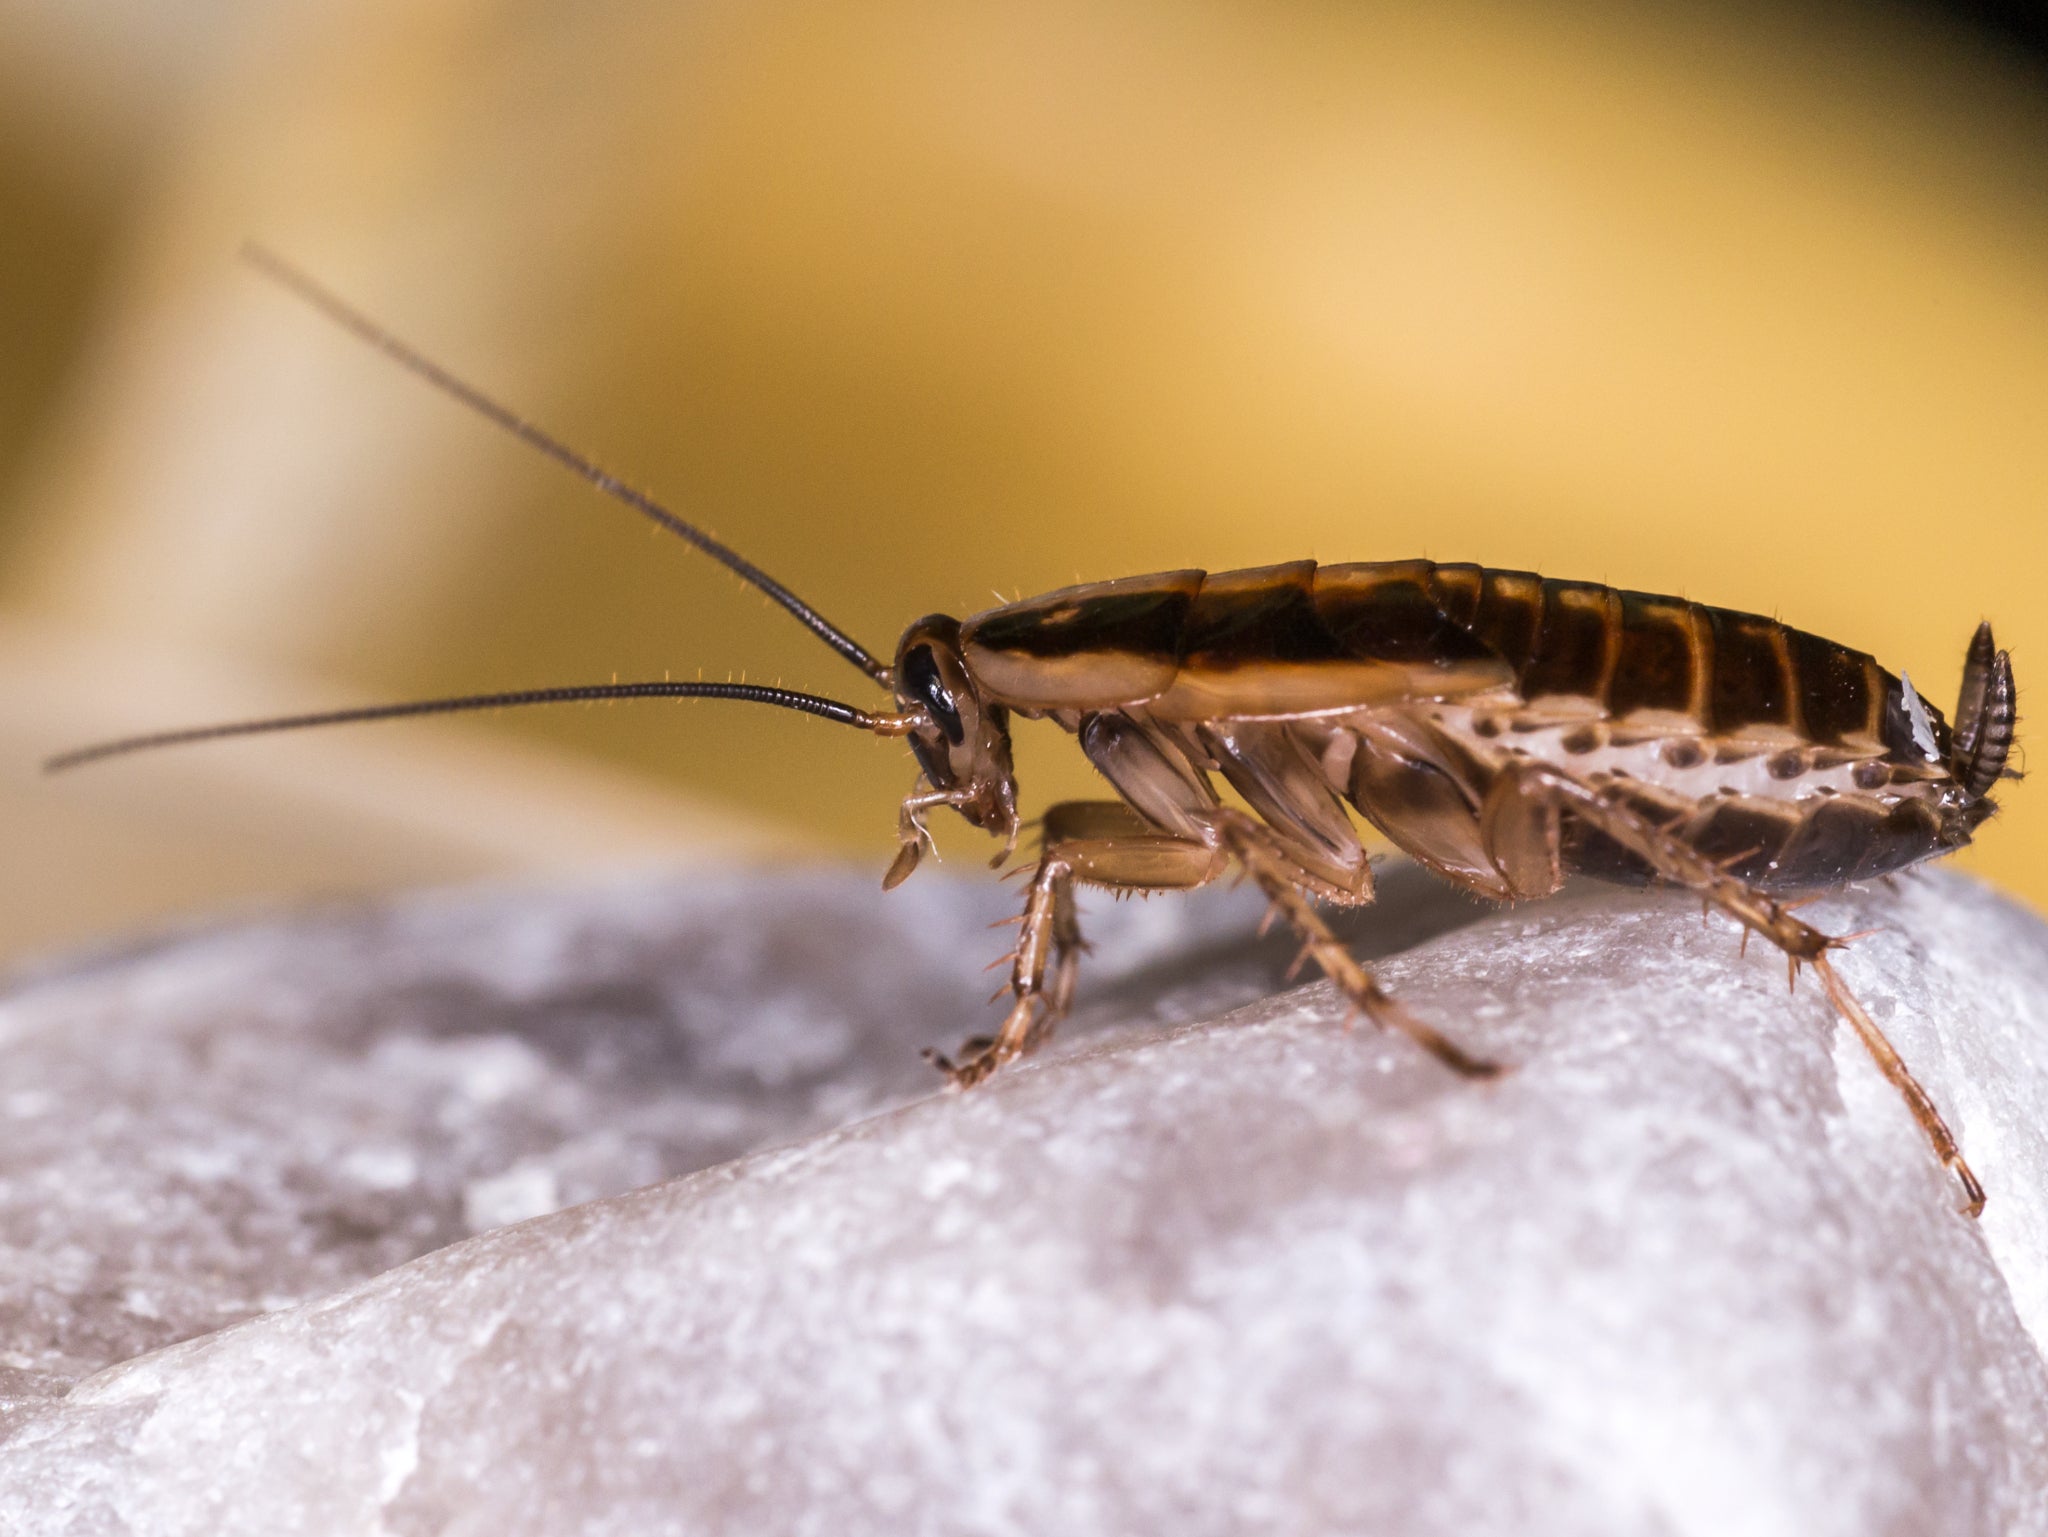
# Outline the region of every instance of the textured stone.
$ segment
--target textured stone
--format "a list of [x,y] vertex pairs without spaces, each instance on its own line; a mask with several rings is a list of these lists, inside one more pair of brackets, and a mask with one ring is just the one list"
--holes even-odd
[[1396,870],[1351,935],[1413,1009],[1519,1070],[1486,1087],[1454,1080],[1402,1041],[1344,1029],[1322,984],[1268,997],[1289,947],[1251,941],[1247,894],[1100,907],[1087,1005],[1068,1046],[967,1095],[933,1094],[913,1051],[970,1029],[1001,889],[921,878],[885,900],[864,879],[771,877],[452,897],[196,935],[23,983],[0,1009],[0,1304],[14,1376],[0,1509],[30,1533],[1234,1532],[1819,1534],[2048,1532],[2048,1134],[2048,936],[2036,920],[1967,881],[1932,875],[1818,905],[1831,928],[1870,928],[1842,968],[1951,1117],[1991,1195],[1983,1222],[1968,1222],[1905,1111],[1809,984],[1788,996],[1782,963],[1677,895],[1593,891],[1492,915]]

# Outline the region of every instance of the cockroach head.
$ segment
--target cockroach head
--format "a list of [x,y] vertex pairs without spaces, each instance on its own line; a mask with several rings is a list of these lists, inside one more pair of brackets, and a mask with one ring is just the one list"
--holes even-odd
[[1016,830],[1016,797],[1007,708],[983,697],[961,656],[959,621],[944,615],[929,615],[909,627],[899,643],[891,678],[902,710],[922,714],[925,720],[908,733],[912,748],[934,791],[963,793],[955,808],[973,825],[1009,839]]

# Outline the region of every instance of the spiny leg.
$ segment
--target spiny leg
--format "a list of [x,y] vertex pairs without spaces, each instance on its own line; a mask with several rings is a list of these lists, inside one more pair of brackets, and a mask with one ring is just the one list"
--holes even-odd
[[1129,891],[1193,888],[1214,879],[1224,866],[1223,855],[1203,843],[1161,832],[1120,802],[1068,802],[1051,807],[1044,817],[1041,855],[1027,899],[1011,976],[1012,1006],[994,1037],[975,1037],[964,1044],[958,1063],[932,1051],[925,1055],[959,1087],[971,1087],[1007,1063],[1031,1052],[1048,1039],[1070,1006],[1083,945],[1072,891],[1076,881]]
[[1951,1170],[1965,1191],[1965,1212],[1973,1218],[1981,1214],[1986,1198],[1984,1189],[1969,1167],[1955,1139],[1930,1096],[1916,1080],[1897,1051],[1838,976],[1824,953],[1811,961],[1832,1004],[1854,1030],[1888,1082],[1903,1097],[1941,1161]]
[[[1072,893],[1073,874],[1069,863],[1048,850],[1036,868],[1023,916],[1010,984],[1014,1002],[996,1036],[975,1036],[963,1043],[959,1062],[928,1048],[925,1056],[960,1088],[973,1086],[1010,1061],[1029,1053],[1048,1038],[1069,1007],[1082,944]],[[1049,965],[1053,979],[1047,987]]]
[[1388,994],[1329,929],[1304,892],[1304,886],[1314,889],[1322,885],[1295,867],[1270,829],[1244,812],[1225,806],[1213,814],[1225,847],[1301,937],[1307,952],[1350,1003],[1380,1025],[1401,1031],[1454,1071],[1474,1079],[1496,1076],[1501,1070],[1498,1064],[1472,1056],[1431,1026],[1416,1018]]
[[1833,1007],[1856,1033],[1884,1076],[1902,1096],[1935,1152],[1964,1188],[1967,1215],[1978,1216],[1986,1196],[1935,1104],[1830,964],[1827,952],[1844,944],[1796,918],[1788,906],[1764,895],[1638,811],[1550,765],[1523,760],[1503,772],[1490,793],[1481,821],[1504,826],[1514,820],[1517,798],[1529,807],[1562,807],[1647,861],[1660,875],[1697,892],[1751,930],[1767,938],[1787,955],[1795,974],[1800,963],[1812,964]]

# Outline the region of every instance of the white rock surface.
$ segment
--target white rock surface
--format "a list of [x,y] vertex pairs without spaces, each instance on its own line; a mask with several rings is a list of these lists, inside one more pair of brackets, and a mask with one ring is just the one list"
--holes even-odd
[[1903,1109],[1809,984],[1788,996],[1781,963],[1678,895],[1598,892],[1490,916],[1399,870],[1354,935],[1407,1003],[1520,1070],[1485,1088],[1452,1080],[1402,1041],[1343,1031],[1320,984],[1262,1001],[1289,946],[1251,943],[1246,894],[1099,908],[1090,1002],[1068,1046],[969,1095],[933,1094],[914,1050],[973,1028],[1002,888],[920,879],[884,901],[863,877],[770,877],[446,898],[195,935],[23,981],[0,1006],[0,1335],[10,1369],[0,1460],[0,1530],[42,1534],[1155,1533],[2048,1534],[2048,931],[1982,888],[1936,875],[1818,906],[1834,929],[1873,927],[1842,967],[1955,1123],[1992,1201],[1972,1224]]

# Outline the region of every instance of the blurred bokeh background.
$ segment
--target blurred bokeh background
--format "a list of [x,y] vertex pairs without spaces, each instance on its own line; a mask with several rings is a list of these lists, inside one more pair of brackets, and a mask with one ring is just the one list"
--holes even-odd
[[[2027,688],[2041,675],[2048,568],[2048,74],[2021,10],[1909,4],[1203,3],[504,3],[0,0],[0,958],[210,909],[442,879],[768,852],[888,858],[907,754],[806,718],[716,705],[575,708],[202,748],[43,781],[40,755],[94,736],[277,708],[611,678],[740,674],[859,697],[860,679],[732,579],[387,365],[235,260],[249,236],[282,250],[422,347],[731,540],[879,650],[920,613],[1150,568],[1431,555],[1596,579],[1763,611],[1873,651],[1946,704],[1977,618],[1993,617]],[[2048,895],[2048,804],[2022,786],[1967,863],[2035,901]],[[1057,733],[1026,728],[1018,746],[1028,807],[1085,790],[1088,774]],[[946,826],[941,846],[980,859],[978,839]]]

